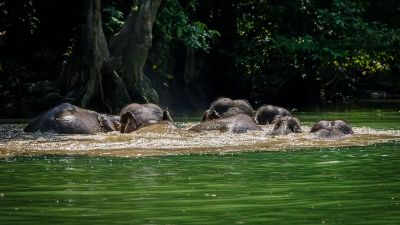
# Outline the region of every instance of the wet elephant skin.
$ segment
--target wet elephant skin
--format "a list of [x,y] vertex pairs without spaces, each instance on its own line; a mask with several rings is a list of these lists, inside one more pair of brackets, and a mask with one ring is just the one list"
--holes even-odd
[[68,103],[63,103],[41,114],[34,119],[25,127],[24,132],[38,132],[36,131],[45,132],[52,131],[61,134],[92,134],[116,131],[120,129],[119,116],[103,114],[81,108]]

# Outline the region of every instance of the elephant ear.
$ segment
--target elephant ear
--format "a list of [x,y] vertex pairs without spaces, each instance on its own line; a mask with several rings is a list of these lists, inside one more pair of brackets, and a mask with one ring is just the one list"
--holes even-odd
[[[281,118],[284,118],[284,116],[280,115],[275,115],[272,120],[271,123],[272,124],[274,124],[279,121],[283,119]],[[267,124],[269,124],[268,121]]]
[[217,113],[214,109],[212,112],[209,112],[208,117],[210,120],[213,119],[218,119],[222,118],[218,113],[218,111]]
[[281,128],[286,124],[282,124],[284,123],[284,120],[283,120],[279,118],[279,119],[276,120],[274,124],[275,124],[273,130],[283,129]]
[[169,112],[167,110],[163,110],[163,115],[162,119],[163,121],[167,121],[174,122],[170,116]]
[[121,123],[121,128],[120,132],[123,133],[129,133],[134,131],[137,130],[137,121],[135,117],[132,112],[127,112],[123,114],[120,119]]
[[298,119],[294,118],[293,122],[292,120],[293,125],[293,129],[292,129],[294,133],[302,133],[300,121]]
[[102,127],[106,126],[106,120],[105,116],[101,114],[102,115],[98,115],[97,118],[98,121],[100,126]]
[[254,110],[253,111],[254,116],[252,117],[254,122],[257,124],[259,124],[257,116],[257,112],[258,111]]
[[204,122],[208,120],[208,115],[210,110],[207,110],[203,112],[202,117],[202,122]]

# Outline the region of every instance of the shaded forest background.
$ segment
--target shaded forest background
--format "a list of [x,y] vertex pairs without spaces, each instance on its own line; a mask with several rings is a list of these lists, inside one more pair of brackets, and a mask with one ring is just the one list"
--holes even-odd
[[0,117],[24,117],[33,116],[59,103],[66,101],[87,108],[109,113],[117,113],[123,105],[132,102],[155,102],[169,108],[172,113],[195,112],[205,109],[210,102],[220,96],[248,99],[255,107],[268,103],[295,108],[342,103],[356,105],[361,99],[370,98],[400,99],[400,1],[346,0],[235,0],[229,1],[201,0],[101,0],[3,0],[0,6]]

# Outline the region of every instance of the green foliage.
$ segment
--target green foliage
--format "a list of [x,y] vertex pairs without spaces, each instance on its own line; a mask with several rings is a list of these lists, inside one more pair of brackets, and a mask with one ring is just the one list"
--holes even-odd
[[174,65],[178,60],[176,50],[181,49],[183,45],[187,49],[191,48],[198,52],[208,53],[211,49],[213,42],[221,35],[218,31],[211,29],[204,23],[196,19],[194,15],[198,6],[198,0],[192,0],[186,1],[184,7],[179,0],[166,0],[168,1],[163,1],[158,11],[153,30],[153,38],[152,48],[149,53],[148,62],[151,66],[152,70],[159,74],[163,81],[163,85],[168,86],[168,83],[174,82],[177,74],[175,74]]
[[[332,93],[341,88],[345,89],[350,86],[355,90],[353,83],[368,76],[390,72],[391,66],[399,56],[400,29],[391,27],[379,21],[368,21],[366,13],[369,3],[345,0],[335,0],[323,2],[314,0],[273,1],[251,1],[239,0],[237,5],[238,17],[236,22],[237,30],[240,40],[236,45],[237,55],[236,64],[239,70],[253,81],[253,92],[262,92],[264,85],[281,86],[287,75],[310,77],[320,82],[322,89],[329,89]],[[277,76],[281,76],[280,83],[274,85]],[[394,3],[399,9],[400,3]]]
[[164,40],[165,44],[169,44],[173,41],[177,41],[182,42],[185,46],[190,47],[196,49],[207,51],[211,48],[210,43],[211,41],[220,36],[219,32],[215,30],[208,29],[207,25],[199,21],[194,21],[190,20],[189,15],[189,11],[195,9],[197,2],[192,0],[188,4],[186,10],[182,7],[178,0],[171,0],[167,1],[164,1],[162,6],[157,16],[155,24],[155,29]]
[[124,17],[123,13],[116,5],[116,3],[112,2],[113,3],[104,6],[102,10],[103,29],[106,35],[109,36],[113,35],[119,31],[123,25],[124,23]]
[[[188,71],[196,75],[202,88],[211,90],[204,94],[209,99],[222,95],[239,96],[253,101],[268,102],[270,96],[292,95],[291,88],[296,85],[302,88],[293,92],[312,89],[314,94],[321,94],[321,98],[328,99],[340,92],[346,95],[352,95],[359,87],[375,89],[378,85],[376,80],[380,79],[395,92],[400,90],[399,72],[400,68],[400,1],[396,0],[379,1],[367,0],[234,0],[228,2],[208,0],[163,0],[157,14],[153,30],[153,41],[146,68],[158,75],[150,78],[172,90],[180,91],[187,78],[182,71]],[[78,34],[79,27],[84,18],[81,11],[83,1],[17,0],[2,0],[0,4],[0,78],[31,74],[32,79],[54,79],[59,72],[63,61],[72,54],[72,50],[79,39]],[[109,38],[120,30],[132,5],[132,1],[102,0],[102,18],[105,35]],[[17,79],[26,81],[24,75]],[[3,83],[10,83],[6,78]]]

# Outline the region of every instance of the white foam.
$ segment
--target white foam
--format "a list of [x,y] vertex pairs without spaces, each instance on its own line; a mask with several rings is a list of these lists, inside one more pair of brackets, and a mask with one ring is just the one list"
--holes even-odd
[[262,131],[253,131],[240,134],[228,133],[222,133],[217,131],[198,133],[188,131],[187,128],[191,125],[183,124],[184,129],[165,129],[159,132],[148,132],[145,130],[128,134],[122,134],[118,132],[113,132],[105,134],[89,135],[63,135],[51,133],[24,133],[21,125],[0,125],[0,156],[7,157],[11,155],[28,154],[77,154],[123,156],[139,156],[173,154],[204,153],[214,153],[223,154],[228,152],[245,151],[282,151],[313,147],[327,147],[362,146],[394,140],[400,140],[400,130],[385,130],[373,129],[366,127],[354,128],[355,135],[350,135],[340,139],[330,140],[320,140],[315,138],[313,134],[308,133],[310,126],[302,126],[303,133],[299,134],[292,134],[284,136],[272,136],[266,135],[273,130],[273,125],[262,126]]

